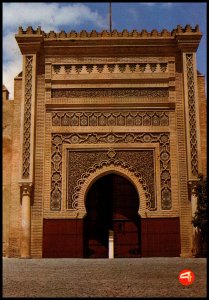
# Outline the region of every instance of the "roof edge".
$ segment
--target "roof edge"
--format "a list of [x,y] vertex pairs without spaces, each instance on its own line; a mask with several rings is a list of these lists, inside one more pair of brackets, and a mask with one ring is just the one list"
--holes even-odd
[[32,26],[28,26],[25,31],[20,25],[17,36],[22,35],[40,35],[46,38],[100,38],[104,37],[115,38],[129,38],[152,37],[170,37],[175,36],[181,34],[197,34],[202,35],[199,29],[199,25],[196,25],[194,29],[188,24],[183,28],[178,24],[175,30],[174,28],[171,32],[166,29],[161,30],[163,31],[158,31],[154,29],[150,32],[144,29],[140,32],[136,30],[129,31],[125,29],[121,32],[116,31],[118,30],[109,31],[105,30],[98,32],[95,30],[88,32],[84,30],[77,32],[73,30],[67,33],[63,30],[57,33],[53,31],[46,33],[41,29],[41,26],[38,26],[36,30],[33,29]]

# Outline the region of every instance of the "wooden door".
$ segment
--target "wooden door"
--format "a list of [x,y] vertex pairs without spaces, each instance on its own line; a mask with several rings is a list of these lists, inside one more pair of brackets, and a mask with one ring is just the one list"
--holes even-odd
[[83,219],[44,219],[43,222],[43,244],[42,242],[43,250],[43,258],[83,258]]
[[127,257],[140,257],[141,249],[141,240],[140,219],[138,215],[139,203],[138,194],[131,182],[123,177],[115,175],[113,178],[114,193],[113,194],[113,221],[114,243],[114,258]]

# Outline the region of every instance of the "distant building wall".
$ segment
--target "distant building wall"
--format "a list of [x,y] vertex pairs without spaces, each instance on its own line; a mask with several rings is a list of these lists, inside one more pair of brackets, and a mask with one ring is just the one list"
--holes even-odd
[[12,156],[10,164],[11,176],[11,184],[10,203],[9,226],[9,240],[8,257],[17,257],[20,255],[20,251],[21,219],[20,208],[21,210],[20,199],[20,188],[18,183],[19,179],[19,170],[20,148],[20,139],[21,109],[22,87],[22,76],[17,76],[14,81],[14,93],[13,110],[14,108],[13,116],[12,139],[11,147],[12,151]]

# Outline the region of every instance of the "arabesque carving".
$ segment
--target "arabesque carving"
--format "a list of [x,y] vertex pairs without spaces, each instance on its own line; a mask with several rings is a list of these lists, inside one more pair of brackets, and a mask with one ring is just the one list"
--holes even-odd
[[87,88],[89,89],[81,88],[77,89],[73,88],[69,89],[53,89],[52,92],[52,98],[66,98],[95,97],[145,97],[149,98],[164,97],[168,97],[169,93],[167,88],[146,88],[148,89],[136,88],[107,88],[109,89],[100,88],[94,89],[96,88]]
[[196,121],[195,99],[194,82],[193,60],[193,54],[186,54],[187,75],[188,95],[189,118],[190,134],[190,144],[191,162],[191,166],[192,174],[195,176],[199,175],[198,174],[198,159],[197,142]]
[[171,191],[170,157],[170,146],[169,133],[83,133],[77,134],[79,133],[65,134],[57,133],[52,135],[52,157],[51,192],[51,210],[61,210],[62,188],[62,144],[101,144],[134,143],[159,143],[160,149],[160,164],[161,192],[161,208],[164,210],[168,210],[172,208]]
[[72,208],[76,210],[77,210],[78,206],[78,203],[79,193],[82,186],[90,175],[98,169],[100,169],[104,167],[105,166],[120,166],[125,169],[127,169],[131,172],[133,173],[133,174],[142,185],[145,192],[146,198],[146,209],[151,210],[153,210],[151,206],[152,206],[151,199],[151,195],[149,191],[149,189],[146,182],[139,171],[128,163],[124,161],[115,159],[110,159],[108,160],[104,160],[99,163],[92,166],[84,173],[82,175],[77,182],[76,188],[75,186],[74,188],[74,192],[72,196]]
[[32,88],[32,71],[33,57],[31,56],[26,56],[25,65],[25,89],[24,110],[24,114],[23,135],[23,140],[22,161],[22,178],[27,179],[25,178],[29,178],[30,172],[30,147],[31,127],[31,108]]
[[111,166],[116,167],[114,166],[119,166],[124,169],[127,169],[131,172],[133,172],[133,176],[137,176],[141,183],[144,188],[147,200],[147,209],[152,210],[156,209],[155,191],[154,184],[155,186],[154,171],[154,163],[153,150],[132,150],[128,151],[120,149],[116,150],[112,148],[107,151],[103,150],[97,151],[89,151],[69,150],[68,153],[67,163],[68,169],[67,196],[67,208],[73,208],[77,207],[76,201],[79,197],[79,192],[81,186],[89,175],[93,173],[98,169]]

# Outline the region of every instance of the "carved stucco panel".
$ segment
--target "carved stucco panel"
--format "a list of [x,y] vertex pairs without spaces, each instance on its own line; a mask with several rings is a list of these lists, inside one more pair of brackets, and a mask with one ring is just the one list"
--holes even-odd
[[188,103],[189,125],[190,143],[191,163],[191,169],[192,175],[197,176],[198,174],[198,156],[197,141],[196,120],[195,98],[194,74],[193,67],[193,54],[186,54],[187,77],[188,95]]
[[87,63],[89,64],[53,64],[52,67],[52,75],[57,74],[63,74],[72,75],[72,76],[76,74],[89,74],[93,73],[97,74],[106,73],[104,74],[117,73],[128,73],[126,74],[135,73],[163,73],[168,72],[168,64],[166,63],[126,63],[98,64],[93,64]]
[[122,112],[114,111],[110,111],[82,112],[76,111],[68,112],[55,111],[57,112],[52,112],[52,126],[169,126],[169,112],[163,111],[159,112],[149,111],[151,112],[127,111]]
[[23,139],[22,160],[22,178],[24,179],[28,179],[30,175],[30,156],[31,136],[31,121],[32,91],[32,76],[33,60],[33,56],[26,56],[25,63],[25,79],[24,110],[24,114],[23,135]]
[[143,183],[139,182],[139,180],[138,176],[135,176],[134,172],[131,172],[130,170],[123,167],[119,165],[115,165],[111,164],[109,165],[104,165],[103,167],[99,168],[94,172],[88,176],[85,181],[82,185],[78,195],[77,202],[78,204],[77,209],[79,213],[80,214],[84,216],[86,213],[86,209],[85,204],[86,196],[90,187],[92,186],[92,184],[102,176],[104,176],[108,174],[113,173],[117,174],[126,178],[134,185],[137,191],[139,199],[139,209],[138,213],[141,217],[145,217],[147,206],[146,208],[147,198],[146,191],[143,187]]
[[[79,196],[79,191],[81,186],[86,178],[93,172],[104,167],[110,165],[114,168],[116,166],[120,166],[125,169],[127,169],[135,175],[144,187],[147,199],[146,202],[146,208],[150,210],[156,210],[156,203],[154,170],[154,155],[153,150],[140,150],[136,151],[132,150],[114,150],[114,149],[107,151],[98,151],[96,148],[95,151],[68,151],[67,160],[68,175],[67,182],[67,208],[72,208],[76,209],[78,205],[77,200]],[[113,156],[115,157],[108,157]]]
[[145,97],[149,98],[164,97],[168,98],[169,94],[168,89],[164,88],[165,89],[159,88],[148,88],[144,89],[140,88],[108,88],[109,89],[101,88],[87,88],[89,89],[81,88],[77,89],[73,88],[69,89],[53,89],[51,94],[52,98],[74,98],[87,97],[91,98],[98,97]]

